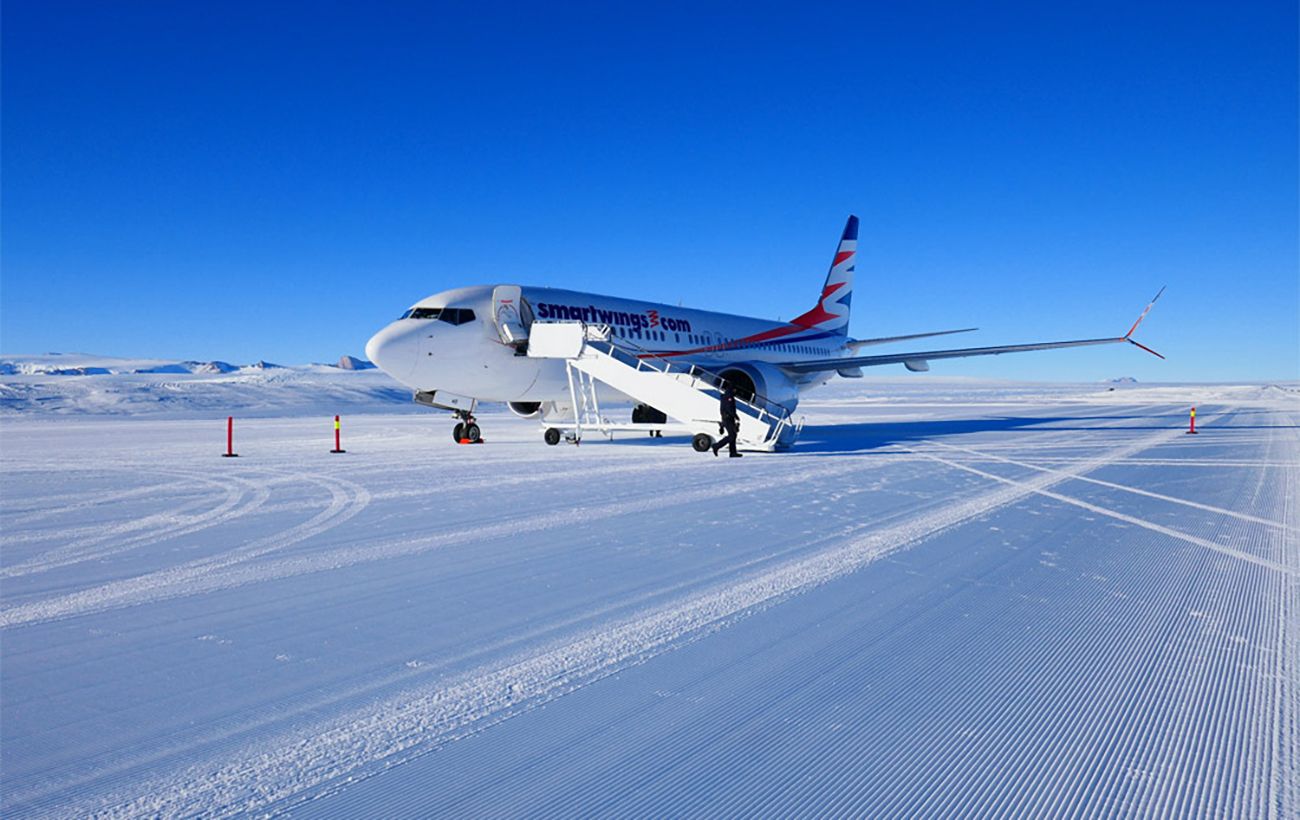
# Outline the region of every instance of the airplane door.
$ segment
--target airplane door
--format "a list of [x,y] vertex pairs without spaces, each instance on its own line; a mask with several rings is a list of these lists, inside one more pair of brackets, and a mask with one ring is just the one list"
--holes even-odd
[[516,285],[501,285],[493,289],[493,312],[495,324],[502,342],[509,345],[521,345],[528,340],[528,327],[531,323],[531,312],[523,301],[520,287]]

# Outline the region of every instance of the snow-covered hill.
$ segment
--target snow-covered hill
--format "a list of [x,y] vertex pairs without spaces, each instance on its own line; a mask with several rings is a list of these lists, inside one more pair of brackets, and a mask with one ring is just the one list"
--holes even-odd
[[410,390],[362,360],[346,357],[349,367],[326,365],[279,366],[263,361],[242,367],[219,361],[201,362],[119,358],[82,354],[55,353],[42,355],[0,356],[0,415],[25,414],[80,414],[167,417],[176,418],[233,414],[264,417],[292,414],[415,411]]

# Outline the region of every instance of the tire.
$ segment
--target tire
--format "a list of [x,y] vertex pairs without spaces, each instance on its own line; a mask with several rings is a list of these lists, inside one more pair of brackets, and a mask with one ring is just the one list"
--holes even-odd
[[464,438],[473,443],[479,442],[481,437],[481,431],[479,427],[476,423],[471,422],[465,426],[463,432]]
[[701,453],[709,451],[714,443],[712,437],[707,434],[700,433],[695,435],[692,441],[692,445],[694,450]]
[[459,421],[453,429],[453,439],[458,443],[462,440],[465,425]]
[[544,434],[544,439],[547,444],[553,446],[558,444],[561,439],[561,432],[555,428],[548,428]]

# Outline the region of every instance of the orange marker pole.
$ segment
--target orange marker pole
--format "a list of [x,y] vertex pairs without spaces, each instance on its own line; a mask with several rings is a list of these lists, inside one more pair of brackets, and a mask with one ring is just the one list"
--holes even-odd
[[1186,434],[1198,434],[1195,428],[1196,408],[1192,407],[1190,412],[1189,423],[1189,429]]
[[228,417],[227,422],[227,452],[223,454],[223,457],[238,457],[238,454],[233,452],[233,417]]
[[340,418],[337,414],[334,419],[335,448],[329,452],[337,454],[347,452],[341,448],[341,429]]

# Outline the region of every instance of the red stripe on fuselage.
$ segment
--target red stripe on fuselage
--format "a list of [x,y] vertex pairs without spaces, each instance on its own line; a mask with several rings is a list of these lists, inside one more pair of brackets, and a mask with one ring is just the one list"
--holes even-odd
[[667,351],[659,353],[640,354],[637,358],[647,358],[652,357],[663,358],[729,350],[751,345],[805,331],[810,328],[797,325],[787,325],[722,344],[682,351]]

